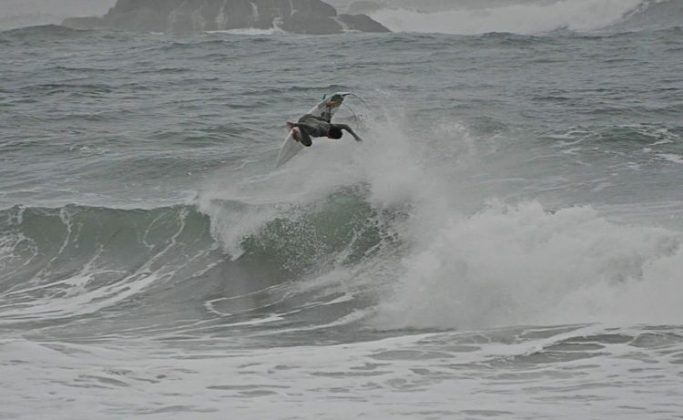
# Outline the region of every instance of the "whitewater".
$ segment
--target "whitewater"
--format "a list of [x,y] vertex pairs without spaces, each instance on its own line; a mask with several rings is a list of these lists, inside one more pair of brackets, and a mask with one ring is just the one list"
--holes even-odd
[[[0,331],[0,418],[109,419],[134,418],[214,419],[579,418],[673,419],[683,417],[683,150],[683,29],[683,4],[679,1],[566,0],[530,2],[427,2],[411,8],[405,1],[373,8],[371,15],[395,33],[310,36],[251,30],[184,36],[72,30],[55,24],[24,26],[25,15],[0,32]],[[286,134],[285,124],[334,91],[354,91],[337,115],[366,141],[319,139],[281,168],[274,168],[278,150]]]

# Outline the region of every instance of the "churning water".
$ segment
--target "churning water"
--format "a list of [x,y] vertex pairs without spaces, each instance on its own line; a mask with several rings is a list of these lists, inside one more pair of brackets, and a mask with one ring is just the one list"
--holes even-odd
[[[383,9],[372,15],[397,32],[316,37],[289,35],[277,32],[215,33],[179,38],[163,35],[70,30],[59,26],[26,27],[0,32],[0,418],[369,418],[677,418],[683,416],[683,44],[681,1],[578,0],[432,12]],[[287,122],[307,110],[327,92],[351,90],[363,99],[349,98],[338,119],[355,127],[365,142],[319,140],[279,170],[273,167]]]

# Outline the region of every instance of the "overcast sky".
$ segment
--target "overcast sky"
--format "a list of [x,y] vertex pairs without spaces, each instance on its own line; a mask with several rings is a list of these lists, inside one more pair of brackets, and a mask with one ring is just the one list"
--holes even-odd
[[112,6],[115,4],[116,0],[0,0],[0,25],[5,27],[10,26],[19,26],[18,23],[29,23],[33,18],[36,24],[51,23],[58,23],[65,17],[81,16],[102,15]]
[[116,0],[0,0],[0,17],[20,16],[39,13],[63,17],[71,16],[100,15],[106,13],[107,10],[116,3]]

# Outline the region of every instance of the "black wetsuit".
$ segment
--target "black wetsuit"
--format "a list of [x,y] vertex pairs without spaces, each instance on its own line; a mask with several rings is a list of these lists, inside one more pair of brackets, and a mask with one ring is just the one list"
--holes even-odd
[[[309,114],[306,114],[295,123],[289,125],[291,126],[299,128],[299,135],[297,140],[301,142],[304,146],[308,147],[313,144],[311,137],[321,137],[342,138],[341,130],[346,130],[351,134],[356,141],[363,141],[347,124],[332,124],[329,120]],[[330,137],[330,131],[331,128],[335,128],[339,137]]]
[[[323,118],[314,116],[307,113],[298,120],[298,127],[303,131],[310,137],[326,137],[332,125],[329,121]],[[306,146],[310,145],[304,143]]]

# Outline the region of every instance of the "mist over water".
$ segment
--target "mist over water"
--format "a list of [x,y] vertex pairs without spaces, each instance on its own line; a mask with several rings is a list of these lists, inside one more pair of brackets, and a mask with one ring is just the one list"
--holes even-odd
[[[339,418],[339,414],[363,418],[673,418],[681,413],[683,222],[681,215],[683,79],[679,70],[683,45],[675,1],[558,1],[554,2],[424,3],[421,8],[402,2],[379,8],[372,16],[398,32],[315,37],[254,30],[186,36],[74,30],[55,25],[21,27],[0,32],[0,276],[0,418],[105,418]],[[351,125],[365,141],[318,139],[283,167],[274,165],[289,122],[333,91],[354,91],[335,119]]]
[[551,32],[557,30],[586,31],[603,29],[622,20],[626,14],[635,10],[643,4],[642,0],[567,0],[550,2],[533,2],[518,4],[483,6],[474,9],[468,8],[432,12],[416,11],[401,9],[383,9],[372,13],[372,17],[385,24],[393,31],[459,34],[467,35],[500,32],[523,34],[534,34]]

